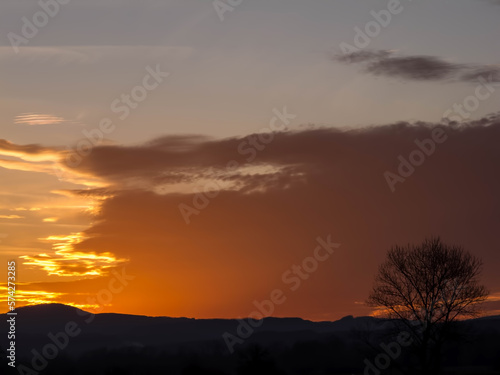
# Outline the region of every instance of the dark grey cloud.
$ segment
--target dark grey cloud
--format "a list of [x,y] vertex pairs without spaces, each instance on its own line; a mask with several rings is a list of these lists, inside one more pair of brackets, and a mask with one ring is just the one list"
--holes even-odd
[[463,81],[476,81],[481,78],[487,79],[491,82],[500,82],[500,66],[484,66],[482,67],[478,67],[462,74],[461,79]]
[[476,82],[480,77],[491,82],[500,82],[500,65],[461,64],[448,62],[440,58],[432,56],[399,56],[390,51],[372,51],[360,51],[344,55],[337,55],[333,57],[335,61],[348,64],[357,64],[362,65],[365,71],[370,74],[380,76],[386,76],[408,80],[425,81],[449,81]]
[[[346,131],[330,128],[276,133],[264,135],[254,134],[245,137],[221,139],[212,139],[205,137],[163,137],[138,146],[126,146],[108,145],[98,146],[74,168],[75,171],[107,180],[117,187],[128,181],[140,181],[145,186],[155,187],[159,185],[187,183],[203,179],[215,179],[244,186],[254,185],[259,181],[270,183],[276,179],[272,175],[279,172],[283,175],[277,180],[289,180],[325,164],[325,160],[334,165],[340,165],[346,157],[352,162],[368,152],[391,164],[399,153],[403,152],[405,148],[393,148],[397,144],[410,147],[413,139],[425,137],[430,128],[437,126],[446,126],[449,134],[471,134],[480,127],[484,133],[494,131],[486,129],[493,125],[496,130],[500,124],[499,114],[492,114],[473,122],[467,122],[459,126],[447,123],[427,123],[423,122],[411,123],[402,122],[385,126]],[[254,168],[252,174],[245,170],[249,167]],[[235,169],[227,166],[232,164],[236,164]],[[267,138],[269,143],[261,141]],[[265,166],[273,168],[265,170]]]

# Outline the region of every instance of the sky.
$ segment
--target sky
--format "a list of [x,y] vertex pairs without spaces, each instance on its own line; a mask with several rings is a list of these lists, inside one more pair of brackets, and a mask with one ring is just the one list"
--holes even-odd
[[428,236],[440,236],[447,243],[460,245],[484,261],[482,280],[492,293],[484,308],[488,314],[500,313],[499,199],[500,67],[498,41],[500,6],[496,0],[297,1],[107,0],[42,1],[4,0],[0,6],[0,219],[0,288],[5,289],[7,261],[15,259],[19,305],[52,302],[66,303],[89,310],[149,315],[234,318],[248,316],[271,301],[274,316],[296,316],[314,320],[338,319],[346,315],[369,315],[374,311],[364,304],[377,271],[388,249],[395,244],[420,243]]

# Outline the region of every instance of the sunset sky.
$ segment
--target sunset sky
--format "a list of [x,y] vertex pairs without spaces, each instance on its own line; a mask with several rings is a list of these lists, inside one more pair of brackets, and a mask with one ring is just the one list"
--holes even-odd
[[[485,262],[482,280],[491,293],[485,308],[488,314],[500,314],[500,199],[500,111],[499,2],[491,0],[402,0],[386,26],[353,55],[344,55],[341,45],[355,45],[356,32],[375,20],[374,14],[388,9],[388,1],[350,1],[244,0],[223,13],[209,0],[73,0],[56,8],[44,26],[14,49],[11,44],[13,35],[23,36],[23,24],[43,10],[36,1],[4,0],[0,6],[0,260],[1,311],[7,310],[5,287],[8,260],[17,259],[18,305],[52,302],[66,303],[89,310],[149,315],[234,318],[247,316],[256,310],[254,301],[267,300],[275,289],[282,290],[286,300],[275,307],[274,315],[323,320],[374,313],[365,303],[378,267],[391,245],[421,242],[426,237],[437,234],[447,243],[462,245]],[[387,172],[397,174],[399,164],[439,128],[441,140],[414,171],[392,185],[387,182]],[[297,284],[287,283],[295,265],[302,265],[328,237],[337,247]]]

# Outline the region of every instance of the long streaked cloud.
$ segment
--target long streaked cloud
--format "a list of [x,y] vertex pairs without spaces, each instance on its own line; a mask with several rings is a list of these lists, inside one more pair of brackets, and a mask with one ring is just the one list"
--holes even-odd
[[68,122],[64,118],[57,116],[49,114],[33,113],[24,113],[19,115],[15,117],[14,123],[18,125],[25,125],[32,126],[49,125],[62,124]]
[[125,263],[128,259],[121,259],[117,258],[110,252],[97,253],[88,251],[86,252],[80,252],[75,250],[75,246],[79,243],[83,241],[84,237],[80,232],[65,236],[51,236],[43,240],[52,242],[55,253],[51,255],[44,253],[32,256],[20,256],[24,260],[23,265],[41,268],[50,275],[54,275],[68,277],[79,277],[102,276],[106,274],[109,270]]
[[479,77],[483,77],[491,82],[500,82],[500,64],[493,65],[467,64],[449,62],[438,57],[432,56],[401,56],[392,51],[380,51],[366,50],[347,54],[334,56],[333,60],[341,63],[361,65],[366,73],[378,76],[385,76],[407,80],[424,81],[447,81],[476,82]]
[[57,176],[60,180],[64,180],[72,183],[84,185],[91,187],[101,187],[106,186],[106,183],[97,178],[82,173],[75,169],[69,167],[65,161],[68,155],[71,155],[72,151],[63,149],[59,147],[47,147],[36,144],[21,145],[15,144],[5,139],[0,139],[0,166],[7,169],[31,172],[37,172]]
[[[95,309],[100,307],[95,303],[89,303],[89,298],[93,294],[90,292],[75,292],[74,288],[79,286],[84,282],[88,288],[95,284],[95,279],[86,279],[81,281],[65,282],[37,283],[16,283],[17,288],[16,293],[16,307],[20,307],[30,305],[49,303],[62,303],[83,309]],[[7,283],[0,283],[0,303],[7,305],[8,299],[8,288]]]
[[41,146],[36,144],[20,145],[15,144],[9,141],[4,139],[0,139],[0,155],[2,155],[18,157],[24,160],[31,161],[52,161],[58,156],[61,151],[59,148],[54,148]]
[[[288,165],[263,162],[248,163],[250,152],[255,152],[248,142],[248,138],[257,137],[251,134],[250,137],[215,140],[201,136],[170,136],[157,139],[138,146],[115,146],[105,145],[95,147],[89,156],[83,158],[72,170],[76,174],[100,178],[110,186],[121,189],[151,189],[165,193],[179,192],[184,191],[194,184],[214,182],[221,187],[236,190],[243,188],[248,188],[258,180],[258,176],[267,177],[266,184],[271,183],[273,178],[280,174],[285,175],[292,172]],[[234,161],[239,165],[235,168],[226,168],[229,161]]]
[[138,45],[90,45],[86,46],[19,46],[20,54],[15,54],[10,46],[0,46],[0,61],[7,61],[40,64],[44,64],[48,63],[60,66],[71,64],[92,64],[105,61],[119,61],[125,59],[142,59],[146,58],[150,59],[169,58],[175,60],[183,60],[194,54],[194,49],[188,46]]
[[[57,293],[39,290],[23,290],[25,285],[26,284],[21,283],[17,283],[18,289],[16,292],[16,296],[18,300],[22,305],[31,304],[47,303],[56,302],[64,293]],[[5,303],[5,305],[8,300],[8,287],[4,284],[0,284],[0,291],[3,291],[0,295],[0,302]]]
[[[275,133],[269,145],[262,143],[254,147],[248,140],[256,140],[260,135],[254,134],[240,138],[231,138],[217,140],[198,136],[174,137],[165,137],[137,146],[98,146],[74,168],[76,172],[105,180],[110,190],[101,189],[87,190],[85,194],[109,194],[113,189],[146,190],[154,191],[160,186],[179,186],[183,193],[194,185],[201,185],[205,182],[214,181],[224,190],[245,191],[246,187],[262,184],[270,188],[284,186],[294,181],[302,182],[311,164],[324,164],[323,158],[346,158],[345,154],[329,149],[337,147],[344,151],[349,144],[353,151],[357,147],[364,147],[359,142],[371,140],[370,147],[389,147],[385,142],[392,138],[395,142],[399,131],[404,131],[417,137],[440,123],[402,123],[382,127],[348,131],[343,131],[327,128],[308,131],[298,131]],[[485,131],[493,131],[499,123],[499,114],[492,114],[476,121],[465,123],[461,126],[449,126],[447,130],[453,134],[464,134],[479,129]],[[290,145],[302,152],[292,153],[286,147]],[[228,162],[236,162],[237,168],[227,168]],[[379,136],[382,143],[374,142]]]
[[14,215],[0,215],[0,219],[22,219],[23,217],[24,216]]

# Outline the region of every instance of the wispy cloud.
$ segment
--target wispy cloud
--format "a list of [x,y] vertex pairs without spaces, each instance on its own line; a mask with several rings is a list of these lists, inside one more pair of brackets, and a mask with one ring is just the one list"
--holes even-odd
[[60,219],[56,217],[47,217],[49,218],[45,218],[44,217],[43,222],[47,222],[52,223],[56,222]]
[[52,161],[56,158],[61,155],[61,150],[58,148],[45,147],[40,145],[35,144],[21,145],[15,144],[9,141],[4,139],[0,139],[0,155],[11,156],[17,157],[26,161]]
[[[48,303],[61,303],[83,309],[94,308],[98,308],[99,304],[92,304],[85,302],[85,297],[91,295],[91,293],[60,292],[58,289],[63,289],[60,284],[70,284],[66,282],[67,283],[50,283],[46,284],[40,283],[17,283],[16,298],[17,296],[16,306],[18,307]],[[8,300],[8,286],[5,284],[0,284],[0,303],[6,303]]]
[[[68,167],[65,161],[67,156],[72,152],[56,147],[45,147],[37,144],[19,145],[4,139],[0,139],[0,166],[7,169],[23,171],[44,173],[55,176],[66,181],[91,187],[102,187],[108,184],[101,179],[91,176],[74,168]],[[1,158],[3,156],[8,158]]]
[[63,66],[71,64],[91,64],[106,61],[119,61],[125,59],[150,59],[167,58],[175,60],[183,60],[193,54],[194,50],[192,47],[184,46],[140,45],[88,45],[86,46],[23,46],[19,47],[19,54],[15,54],[11,47],[4,46],[0,46],[0,60],[21,61],[24,63],[41,64],[51,64],[59,66]]
[[62,124],[67,122],[64,118],[48,114],[32,113],[25,113],[20,115],[16,116],[14,123],[20,125],[27,125],[32,126],[43,125],[47,125]]
[[124,263],[127,259],[118,259],[111,252],[106,252],[98,254],[94,252],[84,252],[76,251],[74,246],[83,241],[84,237],[83,233],[76,233],[66,236],[49,236],[43,240],[52,242],[55,253],[51,255],[44,253],[33,256],[21,256],[24,260],[24,265],[41,268],[50,275],[74,277],[103,276],[112,268]]
[[408,80],[423,81],[448,81],[475,82],[480,76],[493,82],[500,82],[500,64],[492,65],[470,64],[454,63],[446,61],[438,57],[430,56],[399,56],[393,51],[376,51],[371,50],[356,52],[344,55],[334,55],[333,60],[341,63],[350,64],[357,64],[361,65],[366,73],[378,76],[386,76]]

